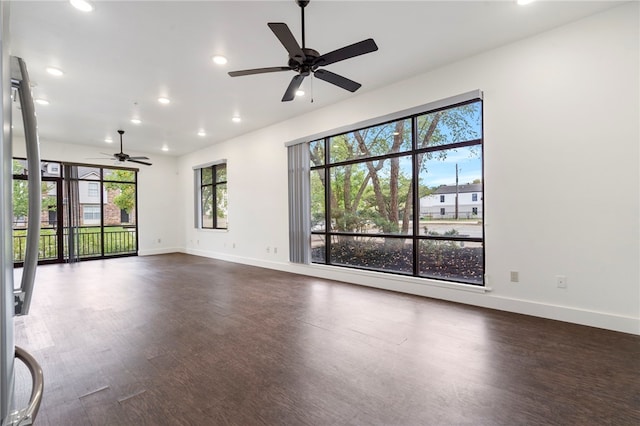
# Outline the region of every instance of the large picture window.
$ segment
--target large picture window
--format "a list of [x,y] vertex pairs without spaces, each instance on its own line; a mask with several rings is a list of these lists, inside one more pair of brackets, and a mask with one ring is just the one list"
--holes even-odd
[[311,262],[480,285],[484,285],[483,178],[483,143],[482,100],[475,99],[372,126],[315,140],[308,144],[310,165]]
[[207,229],[227,229],[227,172],[226,163],[221,163],[197,168],[196,171],[198,184],[199,212],[198,222],[200,228]]

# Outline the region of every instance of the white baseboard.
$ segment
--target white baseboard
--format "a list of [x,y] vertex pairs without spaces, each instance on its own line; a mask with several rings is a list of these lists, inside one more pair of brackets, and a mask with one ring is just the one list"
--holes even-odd
[[304,265],[287,262],[267,261],[195,249],[184,249],[180,252],[194,255],[249,265],[349,283],[465,304],[583,325],[615,331],[640,335],[640,318],[622,316],[610,313],[585,310],[573,307],[547,304],[543,303],[505,297],[492,293],[491,288],[452,284],[444,282],[352,269],[333,267],[322,265]]
[[176,247],[172,248],[165,248],[155,249],[139,250],[138,253],[139,256],[145,256],[162,254],[166,254],[184,252],[184,250],[180,248],[174,248]]

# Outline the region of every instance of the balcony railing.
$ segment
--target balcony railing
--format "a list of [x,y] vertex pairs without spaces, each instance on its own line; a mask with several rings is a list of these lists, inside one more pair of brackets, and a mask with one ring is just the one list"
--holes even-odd
[[[74,231],[75,235],[74,240],[78,257],[83,258],[119,255],[136,253],[136,226],[105,226],[103,233],[100,226],[83,226]],[[55,260],[60,258],[58,236],[54,228],[41,228],[39,243],[39,260]],[[13,229],[13,245],[14,263],[23,262],[26,245],[26,229]],[[68,228],[64,228],[63,236],[63,258],[68,258],[69,248]],[[103,249],[103,237],[104,239],[104,254]]]

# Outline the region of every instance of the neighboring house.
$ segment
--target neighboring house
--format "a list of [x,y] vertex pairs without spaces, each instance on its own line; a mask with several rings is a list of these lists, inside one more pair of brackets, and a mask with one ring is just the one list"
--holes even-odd
[[[103,208],[101,208],[100,201],[100,189],[101,185],[98,174],[93,171],[80,177],[78,184],[78,194],[80,209],[80,226],[87,226],[100,225],[102,212],[104,211],[104,225],[119,225],[131,223],[131,219],[135,214],[134,210],[130,214],[116,206],[113,201],[120,191],[119,189],[111,190],[103,189]],[[53,207],[48,210],[44,210],[41,214],[41,220],[42,226],[54,226],[57,221],[56,207]],[[47,194],[55,197],[55,189],[53,189]]]
[[[100,186],[99,175],[93,171],[80,177],[78,184],[80,209],[81,209],[81,225],[100,225],[101,216],[100,197]],[[115,205],[113,201],[116,196],[121,192],[118,189],[112,190],[103,189],[104,221],[104,225],[118,225],[131,223],[131,219],[134,215],[133,211],[129,214]],[[95,182],[90,179],[98,179]]]
[[[99,174],[93,171],[81,176],[78,182],[78,194],[80,209],[80,226],[95,226],[101,224],[101,215],[104,214],[104,226],[117,226],[131,224],[135,216],[135,208],[129,213],[119,208],[114,202],[114,198],[120,194],[120,190],[116,189],[108,190],[103,188],[102,209],[100,191],[101,185]],[[40,216],[42,227],[56,226],[57,222],[57,212],[58,206],[54,204],[42,210]],[[13,217],[13,224],[14,228],[22,228],[26,227],[26,217]],[[46,193],[47,196],[55,198],[57,193],[54,184]]]
[[[81,225],[99,225],[101,218],[101,209],[100,202],[101,198],[100,191],[100,177],[98,173],[92,171],[80,177],[81,180],[78,183],[78,194],[80,209]],[[105,189],[104,194],[103,202],[107,204],[107,194]],[[91,181],[91,179],[96,179],[96,181]]]
[[464,184],[458,185],[456,190],[456,185],[444,185],[439,187],[431,194],[420,199],[420,216],[432,219],[452,219],[456,218],[456,194],[457,192],[458,216],[461,219],[482,218],[483,214],[482,205],[483,195],[482,188],[482,184]]

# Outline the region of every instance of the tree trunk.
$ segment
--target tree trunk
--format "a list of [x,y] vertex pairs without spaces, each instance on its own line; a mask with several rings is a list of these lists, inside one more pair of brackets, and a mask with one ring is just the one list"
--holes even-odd
[[[410,186],[406,197],[405,203],[405,207],[403,215],[401,233],[405,234],[409,234],[409,224],[411,219],[411,215],[413,207],[413,186]],[[413,220],[419,220],[419,210],[417,213],[417,217],[414,217]]]
[[[377,172],[381,169],[384,161],[380,160],[378,166],[374,166],[372,161],[366,161],[366,165],[373,185],[377,207],[380,214],[384,217],[388,217],[388,211],[385,205],[384,198]],[[360,150],[364,153],[368,155],[371,153],[365,143],[363,138],[359,131],[355,131],[354,134],[358,143]]]

